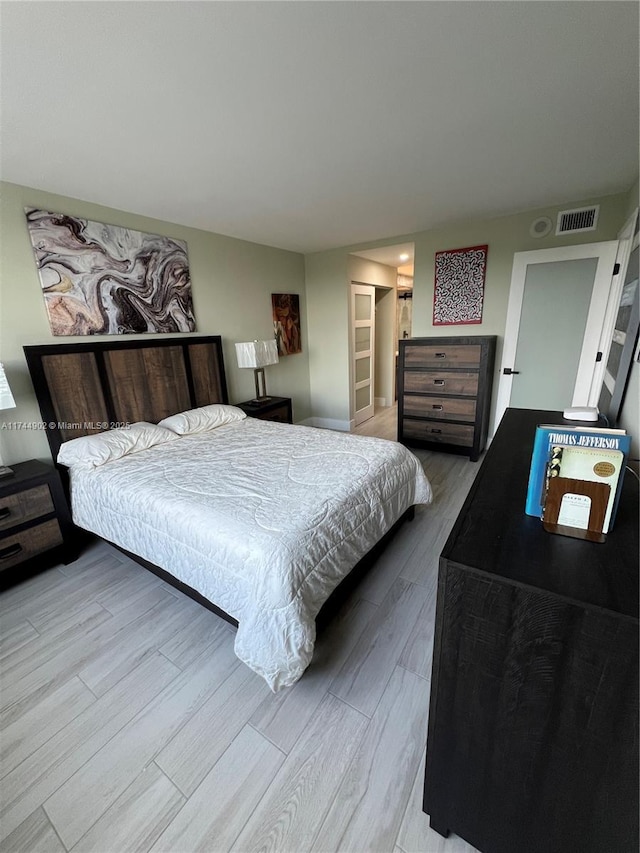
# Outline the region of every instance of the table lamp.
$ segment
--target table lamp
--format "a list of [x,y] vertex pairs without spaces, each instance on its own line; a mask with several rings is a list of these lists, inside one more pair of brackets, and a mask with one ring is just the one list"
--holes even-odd
[[[16,405],[2,364],[0,362],[0,410],[15,408]],[[13,470],[2,463],[2,458],[0,453],[0,479],[13,476]]]
[[276,340],[272,340],[235,343],[238,366],[242,368],[254,368],[256,394],[256,401],[262,402],[271,398],[267,397],[264,367],[274,364],[279,362]]

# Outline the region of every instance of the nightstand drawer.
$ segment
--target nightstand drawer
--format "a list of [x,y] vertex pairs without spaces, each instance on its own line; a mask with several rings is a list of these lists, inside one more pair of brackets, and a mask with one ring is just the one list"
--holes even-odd
[[427,396],[416,396],[406,395],[403,402],[404,415],[408,416],[427,417],[433,419],[446,419],[467,421],[471,423],[475,422],[476,412],[476,400],[472,398],[467,399]]
[[32,519],[54,512],[54,506],[49,487],[45,484],[24,491],[6,495],[0,499],[0,530],[5,530],[16,526]]
[[418,367],[451,368],[476,368],[480,365],[481,346],[476,344],[472,345],[455,345],[434,343],[427,345],[416,345],[406,350],[405,368]]
[[404,377],[404,392],[432,393],[443,395],[455,394],[460,395],[476,396],[478,392],[478,373],[435,371],[418,371],[406,370]]
[[0,571],[16,565],[38,554],[63,543],[63,538],[57,519],[52,520],[27,529],[17,534],[0,539]]
[[256,416],[263,420],[275,421],[285,423],[289,423],[289,408],[286,404],[282,406],[266,412],[262,413]]
[[252,400],[234,404],[243,411],[249,416],[257,419],[292,424],[292,407],[291,398],[283,397],[270,396],[257,400]]
[[418,439],[433,442],[459,445],[467,447],[473,446],[474,432],[474,425],[469,426],[444,422],[437,423],[421,420],[413,420],[407,419],[402,422],[403,438]]

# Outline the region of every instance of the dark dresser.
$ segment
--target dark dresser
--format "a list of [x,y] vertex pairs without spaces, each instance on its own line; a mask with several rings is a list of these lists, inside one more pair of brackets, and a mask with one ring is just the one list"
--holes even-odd
[[496,336],[469,336],[464,337],[415,338],[399,341],[397,396],[398,400],[398,440],[404,444],[467,454],[475,462],[485,447],[487,437],[496,342]]
[[535,428],[538,423],[566,423],[557,412],[508,409],[440,557],[424,800],[432,828],[444,835],[452,831],[486,853],[638,853],[638,482],[630,472],[626,474],[615,524],[602,545],[545,532],[540,521],[523,512]]

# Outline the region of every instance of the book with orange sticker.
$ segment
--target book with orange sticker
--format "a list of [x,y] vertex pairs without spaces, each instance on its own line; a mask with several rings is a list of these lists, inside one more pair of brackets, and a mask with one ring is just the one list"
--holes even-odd
[[[609,487],[607,501],[601,530],[604,534],[610,529],[615,518],[626,463],[632,438],[622,430],[554,425],[539,425],[536,431],[527,495],[526,514],[543,517],[550,481],[555,478],[604,484]],[[585,510],[583,523],[587,530],[589,513]],[[576,515],[571,515],[572,521],[576,519]]]

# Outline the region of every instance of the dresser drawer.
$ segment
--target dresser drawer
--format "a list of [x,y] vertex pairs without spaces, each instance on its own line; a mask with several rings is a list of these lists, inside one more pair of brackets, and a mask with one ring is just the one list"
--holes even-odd
[[49,487],[45,484],[24,491],[6,495],[0,499],[0,531],[12,528],[27,521],[54,512],[54,506]]
[[57,519],[51,520],[27,529],[17,534],[11,535],[0,539],[0,571],[16,565],[38,554],[63,543],[63,539]]
[[478,373],[437,371],[407,371],[404,375],[404,392],[433,393],[441,396],[450,394],[476,396],[478,391]]
[[481,346],[475,344],[471,345],[455,344],[451,345],[433,343],[424,345],[407,346],[405,350],[405,367],[433,367],[437,369],[442,367],[463,368],[476,368],[480,365],[481,351]]
[[465,447],[472,447],[474,437],[474,427],[465,425],[442,422],[425,421],[406,419],[403,423],[403,438],[408,439],[415,439],[433,442],[459,445]]
[[476,415],[476,400],[472,398],[465,399],[429,396],[415,396],[405,395],[403,403],[403,410],[405,415],[435,419],[441,419],[460,420],[474,423]]

